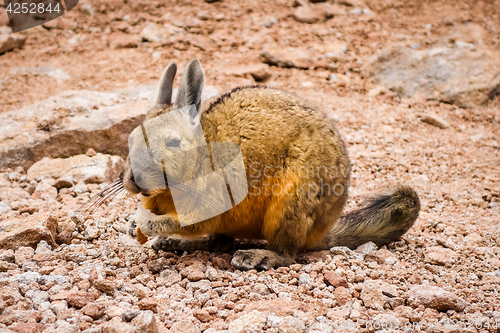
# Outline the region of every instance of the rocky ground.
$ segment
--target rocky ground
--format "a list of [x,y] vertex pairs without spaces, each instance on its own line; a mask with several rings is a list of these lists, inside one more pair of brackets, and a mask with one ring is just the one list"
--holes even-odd
[[[500,97],[500,22],[498,1],[435,1],[343,0],[315,3],[303,1],[195,1],[84,1],[61,18],[21,33],[10,34],[4,8],[0,7],[0,303],[0,332],[213,332],[218,331],[243,332],[349,331],[500,332],[500,243],[499,234],[500,192]],[[398,242],[379,248],[369,243],[353,251],[336,247],[330,251],[301,253],[294,265],[264,272],[235,270],[230,263],[231,253],[180,253],[155,251],[126,236],[125,225],[138,206],[136,197],[119,197],[98,210],[84,222],[70,218],[80,206],[119,174],[126,151],[127,132],[139,123],[152,100],[155,85],[164,66],[173,60],[182,67],[193,57],[201,60],[207,77],[207,96],[234,86],[261,83],[290,90],[318,105],[335,121],[348,146],[353,165],[350,210],[367,194],[394,183],[412,184],[421,196],[422,211],[414,227]]]

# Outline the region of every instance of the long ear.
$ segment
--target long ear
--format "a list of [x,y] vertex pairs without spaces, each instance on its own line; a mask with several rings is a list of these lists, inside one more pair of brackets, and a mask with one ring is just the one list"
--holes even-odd
[[188,63],[183,72],[180,84],[176,101],[176,107],[180,107],[179,108],[191,105],[195,105],[199,112],[201,101],[201,96],[204,84],[204,74],[199,61],[194,59]]
[[159,91],[158,96],[156,101],[156,105],[166,105],[171,104],[172,93],[173,85],[173,81],[177,71],[177,67],[175,63],[171,63],[165,69],[160,80],[159,87]]

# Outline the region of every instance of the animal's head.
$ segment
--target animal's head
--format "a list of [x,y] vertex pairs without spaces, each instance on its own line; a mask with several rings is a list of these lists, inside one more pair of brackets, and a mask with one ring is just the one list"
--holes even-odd
[[169,184],[180,184],[200,176],[206,168],[211,167],[207,148],[200,123],[201,101],[201,96],[204,83],[204,75],[200,63],[196,60],[191,60],[184,69],[176,99],[172,102],[173,83],[177,68],[173,63],[166,68],[159,82],[159,90],[156,104],[148,113],[144,122],[132,131],[129,137],[129,152],[122,181],[125,189],[132,193],[140,193],[146,196],[154,195],[168,188]]

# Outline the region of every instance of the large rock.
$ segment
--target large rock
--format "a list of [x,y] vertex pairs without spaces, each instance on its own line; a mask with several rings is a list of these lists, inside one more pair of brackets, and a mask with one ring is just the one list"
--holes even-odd
[[139,35],[143,40],[151,42],[158,42],[165,41],[171,34],[168,28],[162,25],[161,25],[154,23],[148,23],[146,27],[141,31]]
[[248,77],[249,75],[259,82],[268,79],[271,75],[268,64],[259,63],[257,64],[238,65],[226,67],[225,66],[224,70],[227,75],[233,75],[239,77]]
[[0,35],[0,54],[10,51],[16,48],[21,48],[24,44],[26,39],[27,38],[22,35],[14,34],[4,34]]
[[472,44],[472,47],[439,47],[423,50],[417,50],[401,46],[392,47],[384,49],[369,61],[366,68],[374,82],[384,86],[402,96],[410,97],[416,94],[423,94],[426,98],[455,104],[461,107],[476,107],[484,104],[496,95],[500,94],[500,54],[484,49],[476,49]]
[[310,53],[303,49],[290,47],[268,46],[262,52],[261,57],[263,62],[272,65],[283,67],[294,67],[306,69],[313,65],[314,60]]
[[112,48],[136,48],[142,40],[140,36],[132,34],[129,34],[121,32],[114,32],[107,37],[107,45]]
[[379,280],[369,280],[364,283],[362,291],[360,296],[365,306],[377,310],[383,310],[386,305],[391,305],[391,300],[398,297],[398,293],[397,289],[393,286],[383,281]]
[[[126,157],[128,153],[128,136],[133,129],[141,123],[156,96],[155,87],[143,85],[135,89],[103,93],[84,90],[78,91],[66,91],[42,101],[26,107],[0,114],[0,168],[21,166],[28,168],[38,161],[45,157],[50,158],[68,157],[85,153],[90,147],[99,152]],[[206,99],[218,93],[217,88],[206,86],[201,98]],[[174,98],[177,93],[174,89]]]
[[311,24],[325,21],[332,16],[330,13],[329,8],[321,4],[317,4],[315,5],[311,5],[301,6],[296,9],[292,16],[296,21],[303,23],[307,23]]
[[453,264],[457,260],[459,256],[456,252],[450,249],[439,246],[433,246],[435,247],[430,247],[426,249],[425,254],[425,262],[432,264],[439,265]]
[[420,285],[412,288],[408,291],[408,297],[410,302],[417,302],[425,307],[434,309],[439,311],[443,311],[454,310],[458,312],[463,311],[466,306],[466,302],[454,294],[436,286],[428,286]]
[[118,156],[105,155],[99,153],[92,157],[85,155],[79,155],[64,159],[60,158],[56,159],[44,158],[34,164],[28,169],[27,174],[28,180],[39,180],[50,177],[56,179],[66,180],[68,183],[75,184],[82,180],[85,183],[95,183],[110,182],[117,179],[123,169],[124,162],[122,158]]
[[147,311],[142,312],[136,317],[132,320],[132,324],[136,327],[137,331],[137,332],[146,333],[155,333],[159,332],[158,325],[157,327],[156,319],[152,311],[147,310]]
[[13,217],[8,219],[0,220],[0,249],[16,249],[20,247],[27,246],[35,248],[40,241],[44,240],[53,248],[58,247],[54,239],[57,227],[57,220],[55,217],[36,213],[26,218],[19,218]]
[[66,80],[71,79],[71,76],[67,73],[61,68],[46,66],[38,66],[34,67],[16,67],[12,68],[9,72],[10,74],[21,75],[33,74],[35,75],[52,77],[59,80]]
[[263,315],[257,310],[256,310],[244,315],[237,319],[229,323],[228,333],[236,333],[255,330],[256,331],[262,330],[264,324],[266,319],[264,315]]

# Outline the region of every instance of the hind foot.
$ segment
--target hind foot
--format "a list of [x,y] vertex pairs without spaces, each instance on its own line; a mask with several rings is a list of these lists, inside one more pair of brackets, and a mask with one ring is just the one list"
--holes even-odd
[[271,268],[279,267],[288,266],[294,263],[294,259],[291,255],[281,254],[275,251],[260,249],[252,249],[250,250],[238,250],[233,256],[231,262],[234,267],[241,270],[248,270],[252,269],[261,270],[267,270]]

